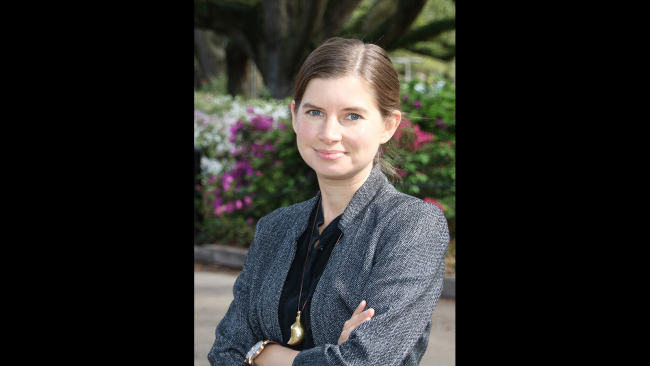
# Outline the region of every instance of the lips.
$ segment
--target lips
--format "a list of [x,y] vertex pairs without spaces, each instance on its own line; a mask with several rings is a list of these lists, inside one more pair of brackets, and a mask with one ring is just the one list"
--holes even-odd
[[324,160],[335,160],[345,156],[346,153],[342,151],[332,150],[319,150],[315,149],[316,152],[319,157]]

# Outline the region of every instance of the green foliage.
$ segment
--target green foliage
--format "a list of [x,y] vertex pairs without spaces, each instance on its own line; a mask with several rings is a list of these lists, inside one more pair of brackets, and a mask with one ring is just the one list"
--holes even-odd
[[[456,16],[455,11],[455,2],[452,0],[428,0],[423,9],[414,22],[411,30],[416,30],[432,22],[444,19],[453,18]],[[455,43],[455,30],[446,32],[437,37],[437,39],[443,40],[449,43]]]
[[455,84],[449,80],[443,77],[436,77],[430,76],[426,82],[415,80],[402,84],[402,110],[411,121],[420,126],[422,130],[436,134],[436,140],[451,140],[455,143]]
[[216,77],[212,77],[209,81],[202,84],[201,92],[206,93],[210,93],[218,95],[227,95],[227,77],[225,74],[221,74]]
[[[413,79],[417,79],[420,75],[425,78],[440,76],[444,75],[452,81],[455,79],[455,60],[445,62],[435,58],[426,56],[403,49],[399,49],[388,52],[390,57],[417,57],[422,59],[422,62],[415,63],[411,63],[411,73]],[[401,78],[405,73],[405,65],[402,63],[393,63]]]

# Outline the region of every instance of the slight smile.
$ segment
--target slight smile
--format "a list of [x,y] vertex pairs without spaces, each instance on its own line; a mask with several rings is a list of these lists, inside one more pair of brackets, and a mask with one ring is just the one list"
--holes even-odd
[[342,157],[346,154],[344,151],[330,150],[322,150],[314,149],[319,157],[324,160],[334,160],[338,159]]

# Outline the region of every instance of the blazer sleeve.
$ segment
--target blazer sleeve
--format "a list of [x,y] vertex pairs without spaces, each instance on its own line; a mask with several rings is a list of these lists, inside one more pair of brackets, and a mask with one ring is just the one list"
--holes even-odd
[[263,219],[258,222],[255,232],[254,240],[246,257],[242,272],[235,281],[233,288],[234,299],[224,317],[218,325],[215,331],[215,342],[207,356],[211,366],[224,365],[228,366],[237,365],[246,365],[245,356],[252,346],[262,339],[254,330],[249,320],[250,291],[257,259],[259,232],[262,226]]
[[324,345],[300,352],[293,362],[293,366],[322,365],[388,365],[417,364],[426,350],[433,311],[442,291],[445,266],[444,260],[449,241],[447,220],[438,208],[421,200],[421,204],[410,202],[407,208],[402,206],[385,227],[376,230],[380,236],[371,274],[363,290],[362,298],[366,300],[369,308],[376,309],[372,319],[358,326],[350,335],[347,341],[339,345]]

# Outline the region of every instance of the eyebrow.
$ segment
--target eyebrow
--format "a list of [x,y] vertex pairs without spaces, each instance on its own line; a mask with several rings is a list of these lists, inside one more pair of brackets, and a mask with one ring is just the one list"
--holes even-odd
[[[368,114],[367,110],[364,109],[359,107],[347,107],[342,109],[342,111],[353,112],[357,112],[363,114]],[[323,110],[323,108],[317,106],[310,103],[304,103],[302,107],[303,107],[307,109],[318,109]]]

